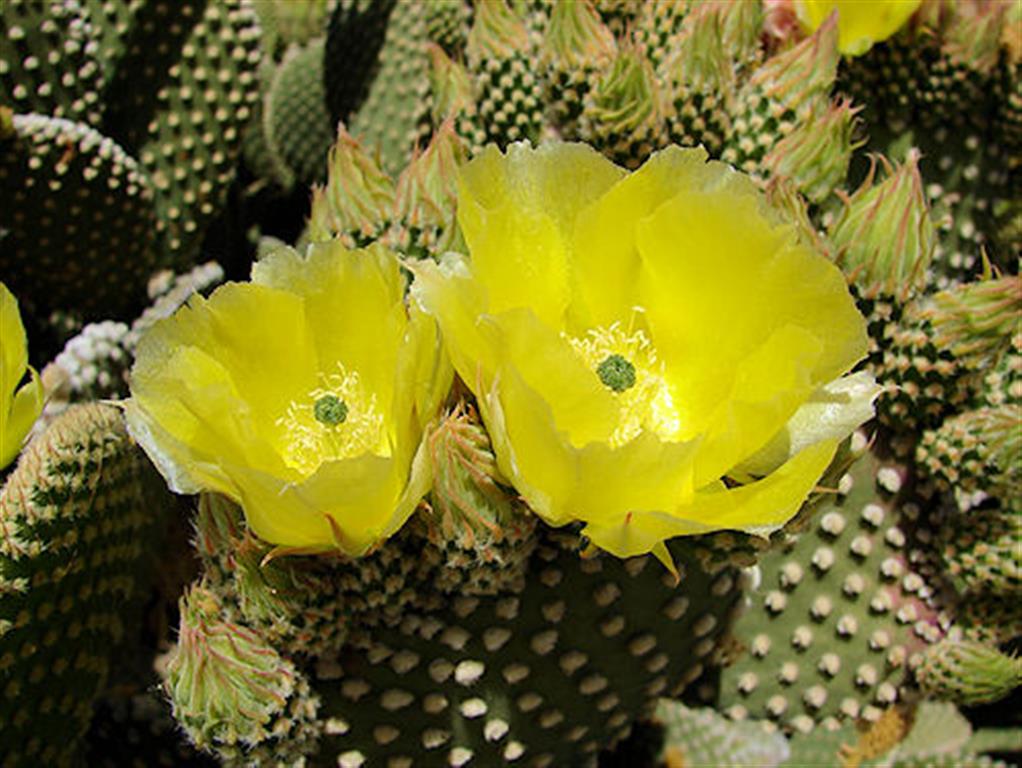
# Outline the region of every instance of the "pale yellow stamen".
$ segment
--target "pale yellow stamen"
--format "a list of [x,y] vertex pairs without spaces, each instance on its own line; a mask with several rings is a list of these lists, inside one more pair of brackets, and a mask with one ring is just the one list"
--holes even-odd
[[[380,455],[389,455],[390,451],[384,424],[384,418],[378,408],[375,394],[369,393],[361,386],[358,372],[349,372],[339,363],[337,372],[329,374],[320,374],[320,385],[289,403],[284,415],[275,421],[283,430],[282,456],[289,466],[305,474],[312,474],[323,462],[347,458],[371,452]],[[343,420],[333,424],[316,417],[316,403],[330,396],[343,403],[346,409]]]
[[618,322],[609,326],[591,329],[582,337],[563,335],[588,368],[597,376],[600,365],[613,356],[620,356],[634,367],[635,383],[619,391],[611,389],[620,407],[618,425],[608,441],[614,448],[624,445],[647,429],[663,439],[674,439],[680,430],[680,419],[664,374],[663,363],[658,360],[655,348],[642,330],[624,331]]

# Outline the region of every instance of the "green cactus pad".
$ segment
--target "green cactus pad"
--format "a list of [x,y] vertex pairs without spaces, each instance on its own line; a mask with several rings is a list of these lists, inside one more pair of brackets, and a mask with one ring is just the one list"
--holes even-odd
[[928,317],[928,300],[924,298],[903,306],[887,296],[860,303],[870,308],[871,366],[878,381],[886,389],[877,402],[878,418],[894,430],[905,433],[939,425],[945,417],[966,404],[972,395],[974,384],[963,368],[962,361],[946,345],[942,344]]
[[844,718],[877,719],[883,710],[901,699],[912,655],[943,634],[928,600],[931,590],[907,563],[906,535],[901,528],[897,492],[903,483],[904,470],[882,464],[868,452],[854,464],[839,486],[846,492],[819,506],[810,528],[790,544],[767,553],[758,566],[762,574],[761,586],[752,595],[752,609],[737,622],[734,632],[749,652],[723,674],[721,704],[734,717],[770,718],[790,729],[806,730],[823,721],[832,726]]
[[636,51],[622,50],[587,94],[579,123],[579,137],[591,144],[616,162],[632,169],[638,168],[652,152],[667,143],[667,131],[664,115],[665,99],[651,67]]
[[661,2],[647,3],[643,4],[632,31],[632,36],[646,58],[656,71],[673,54],[684,19],[690,10],[688,0],[661,0]]
[[963,591],[967,589],[1018,594],[1022,589],[1022,548],[1018,545],[1022,537],[1022,511],[1004,511],[997,509],[983,509],[960,515],[951,521],[941,533],[940,542],[943,547],[942,558],[950,576]]
[[825,105],[836,76],[838,59],[836,18],[820,26],[814,34],[797,45],[770,58],[754,71],[736,96],[735,116],[721,158],[746,172],[756,173],[765,154],[809,116],[819,111]]
[[423,4],[414,0],[398,0],[390,17],[376,72],[365,99],[349,120],[351,132],[374,150],[379,152],[383,168],[394,175],[406,164],[418,139],[418,124],[420,116],[428,110],[429,62],[425,47],[427,38]]
[[760,768],[775,768],[783,763],[790,754],[787,739],[775,729],[771,730],[769,724],[760,722],[734,722],[710,709],[690,709],[679,702],[661,699],[657,706],[653,719],[664,730],[664,744],[660,759],[668,766],[756,766]]
[[324,59],[325,41],[319,38],[302,47],[292,47],[285,55],[270,84],[262,112],[263,132],[269,149],[289,170],[288,178],[279,180],[287,186],[296,181],[304,186],[325,180],[327,172],[327,156],[335,135],[335,129],[326,108],[324,77]]
[[285,648],[290,655],[318,657],[334,654],[342,647],[352,627],[375,626],[378,622],[394,622],[416,595],[416,584],[409,578],[417,567],[408,536],[401,536],[363,558],[354,561],[341,556],[277,557],[270,547],[245,530],[241,509],[220,496],[203,494],[196,523],[196,545],[205,566],[210,587],[216,590],[219,600],[237,611],[240,620],[259,631],[266,640]]
[[427,439],[434,480],[430,506],[418,513],[416,520],[428,545],[424,548],[425,578],[432,578],[436,589],[452,594],[481,595],[523,591],[529,559],[535,546],[538,518],[497,484],[498,474],[489,439],[472,406],[461,406],[446,416]]
[[38,115],[14,115],[15,137],[0,141],[0,186],[10,191],[0,212],[0,227],[10,229],[3,243],[6,252],[4,280],[13,291],[42,311],[71,306],[86,316],[118,314],[142,305],[145,297],[145,282],[159,260],[153,235],[156,228],[153,185],[144,170],[116,143],[84,124]]
[[424,7],[424,21],[428,40],[441,46],[448,55],[457,56],[462,55],[467,39],[467,32],[471,25],[472,7],[468,0],[433,0]]
[[152,180],[156,196],[159,232],[168,263],[184,267],[192,262],[210,221],[223,206],[241,148],[241,136],[258,100],[259,32],[258,19],[250,4],[209,2],[195,16],[181,47],[180,61],[168,68],[166,81],[156,91],[156,110],[137,149],[138,160]]
[[495,143],[502,148],[512,142],[522,140],[538,141],[543,120],[543,87],[533,61],[535,54],[533,41],[523,20],[502,0],[483,0],[476,6],[473,26],[469,34],[466,53],[469,71],[473,79],[478,121],[485,133],[486,141]]
[[396,201],[395,182],[381,169],[375,158],[340,125],[336,141],[328,153],[328,178],[326,186],[313,188],[311,209],[306,236],[312,242],[322,242],[338,236],[348,248],[363,247],[379,238],[390,228]]
[[102,689],[113,660],[110,654],[124,633],[123,615],[142,584],[160,526],[159,506],[146,491],[148,465],[128,437],[119,411],[105,405],[80,405],[62,415],[24,451],[0,494],[0,724],[0,751],[5,766],[70,765],[91,718],[93,697]]
[[320,671],[334,679],[317,681],[327,733],[319,758],[325,763],[352,766],[404,759],[404,764],[496,765],[521,760],[524,765],[557,765],[594,763],[596,752],[626,736],[635,718],[651,708],[660,694],[679,691],[714,663],[718,642],[738,596],[736,572],[729,568],[712,577],[699,569],[683,541],[671,547],[682,577],[679,584],[650,556],[621,561],[603,555],[581,560],[569,541],[541,544],[534,556],[524,593],[490,598],[462,597],[436,599],[429,612],[408,612],[397,629],[379,630],[364,638],[362,649],[343,652],[335,669]]
[[99,126],[102,108],[100,97],[104,73],[100,53],[101,28],[89,12],[89,8],[76,0],[61,3],[30,0],[6,0],[0,8],[0,102],[21,113],[38,113]]
[[981,399],[983,404],[990,407],[1012,406],[1017,407],[1022,406],[1022,333],[1016,332],[1011,339],[1011,343],[984,378]]
[[916,451],[916,461],[946,490],[954,490],[969,493],[982,490],[1003,499],[1006,504],[1013,502],[1022,492],[1022,407],[1007,405],[996,408],[986,408],[968,411],[945,420],[939,428],[924,433]]
[[614,57],[616,46],[613,36],[605,26],[591,4],[581,3],[558,3],[553,6],[543,41],[543,58],[546,68],[545,77],[547,88],[546,98],[548,113],[559,127],[563,138],[574,139],[578,132],[577,122],[584,108],[585,98],[594,83],[598,81],[600,71],[607,66]]
[[859,145],[852,140],[856,125],[855,116],[856,111],[847,101],[831,103],[822,113],[812,115],[773,147],[763,158],[762,165],[766,175],[787,180],[812,203],[819,204],[825,201],[845,180],[853,151]]
[[730,128],[734,81],[736,77],[735,53],[725,42],[725,14],[730,12],[723,6],[702,5],[692,8],[685,18],[674,44],[674,52],[660,67],[661,78],[668,92],[673,109],[669,110],[666,117],[670,140],[684,146],[704,145],[713,157],[719,157]]
[[335,4],[328,23],[325,53],[325,80],[328,108],[333,122],[347,122],[364,101],[377,67],[381,48],[384,42],[390,14],[397,0],[341,0]]

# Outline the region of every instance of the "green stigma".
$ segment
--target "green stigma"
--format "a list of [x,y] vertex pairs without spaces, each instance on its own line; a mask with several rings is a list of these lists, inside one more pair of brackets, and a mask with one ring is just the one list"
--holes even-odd
[[620,393],[636,384],[636,373],[633,364],[619,354],[611,354],[598,365],[596,371],[602,383],[614,391]]
[[344,422],[348,414],[348,407],[344,401],[333,395],[328,394],[321,397],[315,402],[314,413],[316,420],[328,426],[336,426]]

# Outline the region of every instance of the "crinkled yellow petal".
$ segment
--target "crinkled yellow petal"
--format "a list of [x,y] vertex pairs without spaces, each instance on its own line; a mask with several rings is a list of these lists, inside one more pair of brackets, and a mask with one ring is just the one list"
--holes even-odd
[[481,409],[502,473],[508,477],[537,514],[553,526],[562,525],[574,519],[616,519],[636,508],[672,508],[692,494],[692,458],[698,447],[697,443],[665,443],[647,432],[620,447],[612,448],[605,442],[595,441],[582,446],[574,445],[567,435],[558,429],[550,401],[523,377],[519,366],[510,365],[500,370],[491,389],[480,398]]
[[[281,546],[339,548],[352,555],[362,554],[378,537],[401,494],[403,479],[397,476],[395,459],[366,453],[360,456],[326,463],[304,481],[286,483],[279,475],[265,473],[245,464],[225,464],[224,469],[240,492],[242,505],[249,525],[259,538]],[[333,518],[341,535],[339,541],[328,519]]]
[[528,387],[514,369],[506,369],[488,389],[476,390],[482,415],[493,446],[498,468],[527,502],[533,511],[553,526],[563,525],[577,518],[576,510],[570,508],[569,503],[578,482],[578,467],[575,454],[564,435],[557,430],[549,404]]
[[615,428],[618,409],[610,392],[573,352],[567,340],[556,330],[544,324],[528,309],[521,308],[490,314],[480,285],[474,279],[476,263],[469,264],[456,254],[448,254],[440,267],[426,263],[415,266],[416,279],[412,289],[413,297],[437,318],[456,370],[473,391],[489,389],[501,370],[511,366],[543,400],[550,411],[554,428],[578,447],[595,440],[607,440]]
[[685,442],[666,442],[647,431],[623,445],[613,448],[604,443],[590,444],[579,451],[579,480],[570,504],[580,518],[589,521],[617,520],[630,511],[637,509],[672,509],[684,500],[692,497],[694,459],[701,449],[700,440]]
[[474,276],[468,261],[461,254],[449,253],[443,256],[439,264],[427,261],[410,265],[415,275],[411,290],[412,300],[436,319],[442,331],[444,343],[455,369],[470,388],[476,391],[476,384],[491,380],[497,368],[497,352],[479,326],[477,319],[488,311],[486,293]]
[[[132,397],[127,406],[129,429],[138,423],[140,430],[131,432],[143,447],[161,454],[164,462],[182,462],[173,472],[185,487],[205,487],[214,483],[217,489],[228,493],[229,483],[225,475],[216,468],[226,463],[250,465],[269,472],[287,473],[285,466],[259,426],[264,417],[243,396],[227,368],[207,352],[193,346],[182,346],[170,350],[159,375],[142,375],[137,370],[132,381]],[[174,441],[174,449],[157,440],[163,433]],[[145,422],[154,422],[161,428],[157,433]],[[158,445],[149,443],[156,437]]]
[[317,366],[315,350],[310,343],[302,301],[293,294],[259,285],[231,283],[221,287],[207,300],[198,295],[171,317],[159,322],[147,332],[140,343],[132,373],[133,395],[139,390],[151,391],[153,402],[161,397],[161,381],[168,377],[179,377],[184,388],[188,390],[189,373],[170,365],[168,361],[181,347],[195,347],[222,369],[236,390],[239,400],[247,404],[254,430],[266,441],[274,441],[280,432],[276,421],[284,412],[291,399],[315,386]]
[[764,476],[807,447],[822,440],[844,440],[855,428],[873,417],[873,402],[882,389],[868,372],[862,371],[838,379],[816,390],[798,409],[782,430],[773,437],[768,444],[743,462],[732,475],[742,475],[738,478],[743,480]]
[[741,178],[728,167],[720,163],[708,163],[705,149],[684,149],[673,146],[655,153],[636,171],[623,178],[592,204],[580,211],[574,223],[573,250],[575,292],[571,309],[571,317],[575,330],[608,325],[616,321],[627,323],[627,314],[634,302],[634,288],[640,266],[636,243],[636,230],[639,222],[651,214],[662,204],[684,189],[707,189]]
[[404,282],[396,255],[381,247],[350,251],[336,241],[311,246],[304,257],[289,247],[278,250],[254,264],[252,272],[253,283],[291,292],[302,298],[310,341],[316,352],[319,371],[335,372],[338,362],[350,371],[357,370],[364,387],[376,395],[378,404],[389,413],[393,398],[398,351],[407,321],[403,300]]
[[[167,483],[170,490],[180,494],[195,494],[205,490],[215,490],[237,500],[241,495],[220,468],[217,457],[199,452],[173,435],[141,407],[137,396],[123,402],[127,428],[134,440],[141,446]],[[191,416],[186,412],[185,417]]]
[[545,324],[560,330],[570,296],[570,234],[579,213],[626,173],[589,147],[581,144],[549,144],[534,150],[525,144],[512,144],[504,157],[494,146],[486,149],[470,164],[461,169],[459,178],[458,221],[470,251],[475,275],[487,293],[491,313],[517,307],[530,307]]
[[[409,320],[403,347],[408,352],[399,357],[398,382],[399,389],[404,383],[414,399],[414,412],[417,426],[420,433],[438,414],[450,390],[453,379],[453,369],[445,346],[434,317],[426,313],[416,301],[409,304]],[[401,410],[395,407],[395,413],[400,414]]]
[[695,486],[700,487],[727,474],[740,461],[759,450],[770,438],[778,432],[815,387],[809,374],[821,351],[821,341],[803,329],[789,325],[778,329],[758,348],[737,364],[730,391],[725,392],[707,427],[694,472]]
[[[28,365],[27,344],[26,334],[21,320],[17,301],[4,284],[0,281],[0,405],[0,411],[6,410],[6,404],[13,395],[15,390],[21,381]],[[5,414],[0,412],[0,419],[5,418]]]
[[248,523],[257,536],[280,546],[327,550],[339,549],[349,556],[358,557],[398,531],[409,518],[432,484],[429,463],[424,445],[419,444],[414,457],[408,461],[371,454],[326,463],[304,481],[288,484],[276,476],[264,473],[245,465],[229,465],[224,468],[237,489]]
[[904,25],[921,4],[921,0],[795,0],[796,13],[807,31],[815,31],[835,9],[838,13],[839,50],[843,53],[855,56],[866,52],[876,43],[889,38]]
[[764,479],[730,490],[717,483],[712,490],[698,492],[690,503],[675,509],[672,513],[656,511],[637,511],[613,523],[601,521],[588,523],[583,532],[597,546],[619,557],[628,557],[652,551],[658,543],[677,536],[724,529],[740,530],[765,536],[792,518],[814,487],[836,451],[838,440],[828,440],[816,444],[800,452]]
[[33,368],[29,367],[31,379],[18,390],[10,404],[9,414],[0,417],[0,468],[5,467],[15,459],[32,427],[42,410],[45,402],[45,391],[39,376]]
[[[866,353],[866,329],[837,267],[798,243],[792,228],[770,221],[762,214],[758,197],[729,189],[679,193],[638,226],[637,240],[643,264],[638,287],[657,349],[665,364],[681,416],[683,438],[706,432],[719,436],[733,435],[736,445],[726,450],[717,442],[713,453],[701,458],[696,487],[724,474],[730,466],[759,449],[790,417],[800,401],[798,394],[785,391],[794,386],[802,391],[801,397],[844,372]],[[730,407],[732,398],[741,416]]]
[[28,367],[27,338],[20,316],[17,301],[4,284],[0,281],[0,468],[6,467],[19,453],[25,438],[42,409],[44,398],[43,388],[36,372],[31,370],[31,381],[18,389]]
[[608,441],[617,424],[619,408],[610,389],[603,385],[596,374],[576,355],[565,338],[540,322],[529,309],[508,310],[496,316],[485,316],[479,321],[500,356],[499,373],[512,367],[525,384],[549,406],[555,427],[575,446],[582,446],[595,441]]

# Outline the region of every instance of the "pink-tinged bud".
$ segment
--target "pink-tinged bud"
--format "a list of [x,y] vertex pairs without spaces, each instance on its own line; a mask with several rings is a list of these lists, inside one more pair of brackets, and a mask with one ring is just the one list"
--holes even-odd
[[935,233],[918,168],[919,152],[911,149],[905,162],[895,167],[881,157],[886,177],[881,183],[875,183],[876,167],[875,160],[865,181],[845,202],[845,206],[828,232],[836,253],[836,261],[864,298],[872,298],[880,294],[904,299],[925,286],[927,269],[932,258],[935,245]]

